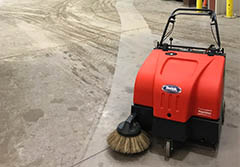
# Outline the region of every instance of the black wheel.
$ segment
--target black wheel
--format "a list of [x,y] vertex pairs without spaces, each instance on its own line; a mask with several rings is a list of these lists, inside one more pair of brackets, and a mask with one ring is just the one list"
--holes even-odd
[[165,144],[165,160],[168,160],[171,156],[171,154],[173,150],[173,141],[171,140],[167,140]]

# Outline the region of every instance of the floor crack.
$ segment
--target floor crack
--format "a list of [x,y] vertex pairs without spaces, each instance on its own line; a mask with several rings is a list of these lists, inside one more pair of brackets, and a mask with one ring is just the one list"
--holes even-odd
[[85,158],[74,164],[68,167],[77,167],[75,166],[79,165],[84,162],[90,159],[95,157],[103,152],[104,152],[109,149],[109,146],[104,149],[99,151],[94,154],[91,155]]

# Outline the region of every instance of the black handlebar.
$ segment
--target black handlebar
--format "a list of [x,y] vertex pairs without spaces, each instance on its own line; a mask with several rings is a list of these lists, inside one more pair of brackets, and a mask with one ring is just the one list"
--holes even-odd
[[[177,16],[178,15],[195,15],[206,16],[210,16],[210,18],[213,18],[211,19],[216,20],[216,16],[215,12],[209,9],[203,9],[187,8],[180,8],[176,9],[173,11],[170,17],[172,16],[173,17]],[[188,13],[190,12],[186,13],[176,13],[179,11],[184,11],[199,12],[204,12],[202,13]]]
[[[169,18],[163,33],[160,43],[160,47],[163,46],[163,41],[164,43],[165,38],[168,28],[168,27],[170,23],[174,24],[176,17],[176,16],[181,15],[187,15],[204,16],[210,16],[210,17],[212,20],[211,25],[215,25],[216,35],[217,41],[216,41],[219,48],[218,47],[219,51],[221,47],[221,43],[219,33],[217,19],[215,12],[211,10],[207,9],[203,9],[187,8],[179,8],[174,10]],[[187,12],[178,12],[180,11],[189,11]],[[195,13],[197,12],[203,12],[201,13]]]
[[208,9],[203,9],[189,8],[178,8],[174,10],[171,15],[173,15],[178,11],[192,11],[197,12],[195,11],[205,12],[209,12],[210,14],[214,13],[212,10]]

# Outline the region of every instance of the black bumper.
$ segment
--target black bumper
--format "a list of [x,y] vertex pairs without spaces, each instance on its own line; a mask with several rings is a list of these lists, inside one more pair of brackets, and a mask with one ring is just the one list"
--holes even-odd
[[219,120],[213,120],[205,119],[197,117],[193,117],[190,119],[185,123],[178,122],[159,118],[153,116],[153,110],[151,107],[147,107],[139,105],[133,105],[132,108],[132,112],[136,112],[137,114],[137,118],[136,118],[139,122],[142,128],[143,129],[149,133],[156,137],[166,138],[171,139],[175,141],[184,142],[187,140],[191,140],[199,142],[206,145],[215,146],[218,144],[220,136],[222,123],[222,114],[220,114],[221,116]]

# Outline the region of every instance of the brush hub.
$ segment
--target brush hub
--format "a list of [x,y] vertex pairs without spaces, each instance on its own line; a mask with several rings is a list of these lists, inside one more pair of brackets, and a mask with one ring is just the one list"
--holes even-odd
[[138,136],[141,132],[141,127],[139,123],[137,122],[130,121],[132,122],[130,122],[128,121],[124,121],[120,123],[117,128],[118,133],[123,136],[128,137],[133,137]]

